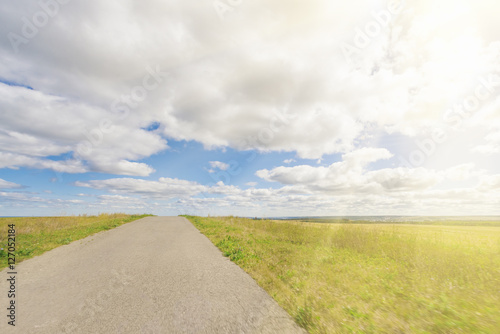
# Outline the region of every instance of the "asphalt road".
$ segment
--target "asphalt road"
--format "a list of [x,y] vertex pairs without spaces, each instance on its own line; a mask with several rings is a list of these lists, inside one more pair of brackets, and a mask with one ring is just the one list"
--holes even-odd
[[283,309],[241,269],[222,255],[220,251],[187,220],[180,217],[148,217],[58,248],[32,259],[22,262],[17,266],[16,287],[16,327],[8,325],[8,277],[7,270],[0,271],[0,333],[232,333],[304,333]]

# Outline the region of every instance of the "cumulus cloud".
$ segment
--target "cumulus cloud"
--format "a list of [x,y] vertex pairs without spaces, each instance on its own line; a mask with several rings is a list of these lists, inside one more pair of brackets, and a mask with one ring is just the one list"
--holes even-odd
[[467,180],[473,177],[478,177],[485,173],[483,171],[477,170],[474,163],[467,163],[469,164],[464,164],[453,167],[448,169],[441,173],[445,177],[449,179],[454,181],[458,181]]
[[478,145],[473,148],[472,151],[489,155],[495,154],[500,152],[500,130],[494,129],[496,130],[491,131],[484,139],[486,143],[484,144]]
[[[356,140],[375,124],[379,129],[413,135],[442,121],[444,112],[450,105],[467,97],[480,76],[497,72],[500,46],[490,32],[498,28],[498,23],[488,15],[499,5],[489,0],[474,4],[445,0],[438,5],[431,1],[406,2],[365,46],[356,48],[354,68],[341,49],[342,42],[354,45],[359,29],[363,32],[369,22],[377,22],[372,13],[388,12],[389,3],[360,0],[340,5],[324,0],[306,2],[254,1],[236,5],[222,16],[210,2],[193,5],[186,2],[147,0],[138,8],[131,3],[90,1],[61,5],[58,13],[32,38],[15,48],[7,37],[0,42],[0,52],[5,60],[0,67],[0,78],[34,88],[14,87],[0,84],[0,107],[8,112],[2,114],[0,137],[2,145],[23,154],[42,157],[76,151],[78,144],[89,140],[103,118],[115,121],[117,113],[127,113],[90,153],[79,156],[92,170],[120,174],[148,176],[154,169],[135,162],[167,148],[163,137],[197,141],[209,148],[223,146],[264,151],[295,151],[301,158],[319,158],[326,154],[349,151],[356,147]],[[0,20],[5,31],[22,35],[23,17],[31,18],[40,8],[34,4],[14,2],[0,10]],[[141,130],[153,121],[161,125],[155,133]],[[17,117],[19,113],[32,121],[28,127]],[[148,79],[152,69],[158,73]]]
[[[89,187],[112,194],[98,196],[102,203],[112,203],[119,206],[119,202],[135,204],[140,203],[145,207],[151,207],[153,200],[156,207],[184,212],[204,214],[220,210],[221,214],[241,212],[232,210],[245,210],[245,215],[264,215],[268,214],[281,215],[309,215],[313,212],[318,215],[356,215],[393,214],[397,215],[460,214],[480,214],[497,212],[498,192],[500,185],[498,175],[492,176],[484,175],[484,171],[478,170],[472,164],[456,166],[443,171],[421,168],[384,168],[372,170],[366,169],[366,165],[379,159],[386,159],[392,155],[383,149],[370,149],[344,155],[344,160],[327,167],[298,166],[294,167],[279,167],[269,171],[259,171],[267,180],[282,183],[279,187],[263,188],[252,182],[247,184],[251,188],[245,189],[220,182],[210,187],[190,181],[162,178],[156,181],[126,178],[77,182],[77,186]],[[445,186],[447,181],[466,181],[473,186],[464,187],[460,185]]]
[[[499,152],[500,61],[499,22],[496,16],[500,5],[493,0],[470,1],[462,0],[383,1],[357,0],[342,3],[325,0],[297,1],[263,0],[232,2],[229,10],[222,13],[210,1],[193,3],[171,0],[145,0],[138,6],[132,2],[91,0],[61,5],[58,12],[32,36],[23,36],[23,16],[30,20],[41,9],[36,2],[12,1],[0,8],[0,25],[7,34],[0,42],[0,168],[48,169],[63,173],[97,172],[138,177],[80,181],[76,185],[128,198],[102,197],[95,205],[129,200],[149,198],[168,201],[176,198],[180,206],[192,201],[199,208],[209,205],[255,207],[256,203],[271,210],[299,202],[304,210],[376,210],[376,204],[390,208],[433,206],[432,198],[480,198],[491,203],[477,191],[437,189],[442,183],[481,179],[481,188],[493,193],[497,187],[496,178],[472,166],[452,162],[441,168],[403,168],[387,163],[407,149],[405,143],[413,138],[426,137],[438,127],[467,140],[468,149],[496,157]],[[324,161],[326,155],[341,154],[343,159],[328,166],[274,166],[256,172],[261,179],[281,184],[281,188],[259,189],[253,182],[247,190],[222,183],[210,187],[191,181],[162,177],[155,180],[140,179],[154,173],[156,168],[144,160],[169,148],[168,141],[196,141],[208,149],[225,147],[262,152],[294,152],[298,158]],[[396,1],[402,6],[381,23],[380,16]],[[227,164],[211,160],[210,170],[228,170]],[[447,160],[452,154],[428,156],[429,166],[439,158]],[[485,139],[470,136],[488,128]],[[401,143],[387,143],[388,136],[402,138]],[[380,28],[376,33],[366,30],[374,24]],[[16,44],[13,33],[25,40]],[[386,167],[374,169],[375,162]],[[286,165],[295,161],[287,158]]]
[[[268,181],[272,181],[281,183],[285,185],[304,185],[310,187],[332,191],[352,191],[354,186],[357,188],[363,188],[367,191],[371,190],[373,184],[362,178],[362,174],[365,168],[369,163],[384,159],[388,159],[393,156],[387,149],[368,148],[364,148],[343,155],[342,161],[334,163],[327,167],[315,167],[307,165],[301,165],[293,167],[278,167],[271,170],[264,169],[256,172],[257,176]],[[376,178],[378,174],[372,176],[372,180]]]
[[267,181],[277,182],[287,186],[288,191],[298,186],[297,193],[319,193],[331,195],[360,194],[391,195],[391,193],[412,192],[419,192],[430,190],[435,186],[446,179],[453,180],[468,180],[479,177],[483,172],[475,170],[474,164],[459,165],[442,171],[423,168],[386,168],[371,170],[366,168],[369,163],[391,158],[393,156],[387,149],[364,148],[343,155],[342,161],[334,163],[327,167],[303,165],[292,167],[278,167],[271,170],[264,169],[256,172],[257,176]]
[[39,169],[50,169],[57,172],[66,173],[83,173],[88,171],[88,168],[79,160],[74,159],[70,160],[57,161],[48,159],[35,158],[30,156],[11,153],[0,152],[0,168],[7,168],[16,169],[20,167],[25,167]]
[[113,193],[118,193],[144,195],[151,197],[165,198],[186,197],[197,195],[201,192],[206,190],[206,187],[195,182],[183,180],[167,178],[161,178],[157,181],[152,181],[139,179],[125,178],[113,178],[115,179],[99,180],[94,180],[86,182],[81,182],[79,181],[75,183],[76,186],[107,190]]
[[23,188],[23,186],[12,182],[7,181],[3,179],[0,179],[0,189],[16,189]]
[[[137,163],[129,160],[137,160],[151,155],[166,148],[165,140],[153,133],[137,128],[129,128],[119,123],[119,117],[109,112],[78,102],[22,87],[14,87],[0,83],[0,108],[7,111],[0,115],[1,124],[6,128],[0,131],[0,144],[3,152],[0,152],[1,167],[23,167],[52,169],[59,172],[78,173],[93,171],[117,174],[147,176],[155,170],[142,163]],[[73,159],[62,161],[55,161],[44,157],[64,154],[69,153],[73,155]],[[17,116],[22,113],[23,119]]]
[[483,190],[488,191],[495,190],[493,191],[500,190],[500,174],[495,175],[483,176],[481,179],[480,189]]

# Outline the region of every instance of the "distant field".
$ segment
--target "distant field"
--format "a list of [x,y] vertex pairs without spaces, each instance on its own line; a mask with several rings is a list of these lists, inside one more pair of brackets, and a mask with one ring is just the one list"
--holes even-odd
[[406,220],[402,219],[396,219],[384,221],[378,220],[353,219],[325,218],[308,218],[306,219],[293,219],[288,221],[311,222],[317,223],[340,224],[381,224],[398,225],[402,224],[407,225],[433,225],[456,226],[495,226],[500,227],[500,219],[495,220],[477,219],[464,220],[462,219],[441,219],[413,220],[416,218]]
[[0,270],[7,267],[7,246],[8,224],[15,224],[16,234],[16,263],[40,254],[57,247],[88,236],[104,230],[108,230],[126,223],[148,216],[147,215],[106,214],[102,214],[97,216],[79,216],[57,217],[30,217],[0,218]]
[[337,224],[318,224],[309,222],[256,220],[230,217],[206,218],[187,216],[189,220],[232,260],[245,270],[303,327],[311,333],[499,333],[500,323],[500,229],[497,225],[483,226],[466,226],[462,222],[457,226],[441,225]]

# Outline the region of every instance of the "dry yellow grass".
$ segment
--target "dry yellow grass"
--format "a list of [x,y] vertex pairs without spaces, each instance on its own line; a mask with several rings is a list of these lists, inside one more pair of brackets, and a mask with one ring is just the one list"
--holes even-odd
[[297,322],[311,333],[497,333],[500,326],[500,227],[454,226],[313,224],[309,223],[263,221],[229,217],[210,218],[188,217],[199,230],[203,233],[229,257],[244,269],[283,307],[292,315]]

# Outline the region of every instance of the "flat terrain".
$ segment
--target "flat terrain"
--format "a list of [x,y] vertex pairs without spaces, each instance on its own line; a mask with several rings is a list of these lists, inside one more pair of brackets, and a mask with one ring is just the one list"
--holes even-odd
[[54,249],[42,255],[25,261],[17,266],[17,309],[16,328],[7,325],[7,270],[0,271],[0,304],[3,311],[0,324],[0,333],[218,333],[303,333],[284,310],[241,269],[222,255],[216,247],[183,217],[147,217]]
[[497,334],[500,327],[500,228],[491,223],[486,226],[467,226],[467,222],[457,222],[458,226],[441,225],[397,224],[333,224],[292,221],[256,220],[232,217],[188,217],[224,254],[250,274],[298,323],[312,333],[488,333]]

